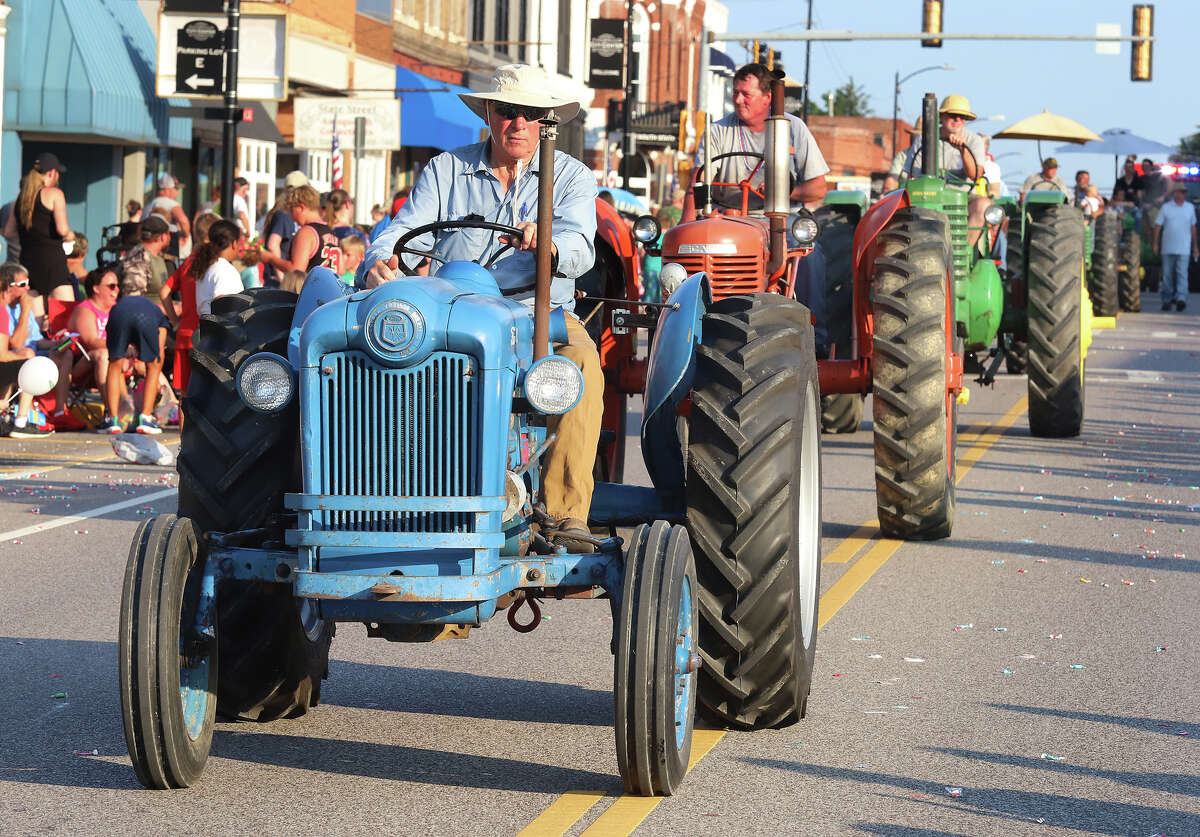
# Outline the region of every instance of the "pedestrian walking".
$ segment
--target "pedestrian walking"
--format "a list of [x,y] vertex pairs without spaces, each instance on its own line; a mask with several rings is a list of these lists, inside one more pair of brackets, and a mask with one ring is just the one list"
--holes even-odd
[[34,315],[40,319],[45,318],[46,308],[42,296],[71,302],[75,299],[74,286],[67,264],[64,243],[74,241],[75,235],[68,222],[65,197],[59,186],[61,177],[67,170],[52,152],[43,152],[36,157],[32,168],[26,176],[4,231],[5,238],[15,234],[21,243],[20,262],[27,270],[30,278],[30,290],[34,295]]
[[1163,204],[1154,221],[1153,251],[1162,256],[1162,277],[1160,291],[1163,311],[1169,311],[1173,304],[1176,310],[1181,312],[1185,310],[1188,293],[1188,255],[1194,260],[1200,259],[1200,250],[1197,239],[1197,224],[1195,207],[1186,201],[1186,186],[1177,183],[1173,188],[1172,200]]
[[156,197],[146,205],[139,218],[144,220],[152,215],[159,215],[167,224],[172,235],[167,251],[172,256],[186,255],[190,251],[191,243],[191,225],[187,216],[177,199],[179,194],[178,181],[172,175],[166,174],[158,179]]

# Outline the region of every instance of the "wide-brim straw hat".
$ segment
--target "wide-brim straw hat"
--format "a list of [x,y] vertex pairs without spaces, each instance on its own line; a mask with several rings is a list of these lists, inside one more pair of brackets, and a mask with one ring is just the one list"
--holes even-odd
[[939,115],[959,115],[964,117],[969,120],[973,120],[977,119],[976,113],[972,112],[967,98],[959,94],[951,94],[944,98],[939,108]]
[[477,115],[486,122],[486,102],[493,101],[538,108],[553,109],[561,123],[576,117],[580,109],[580,101],[553,96],[549,91],[551,84],[546,72],[540,68],[517,63],[499,66],[491,80],[491,88],[485,91],[459,94],[462,101]]

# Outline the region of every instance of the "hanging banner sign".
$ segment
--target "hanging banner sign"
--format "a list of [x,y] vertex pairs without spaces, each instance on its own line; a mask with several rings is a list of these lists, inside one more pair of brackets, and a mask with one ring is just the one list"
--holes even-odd
[[618,90],[624,88],[623,68],[625,45],[624,39],[625,21],[621,19],[592,19],[589,45],[590,65],[588,86],[594,90]]
[[294,97],[294,147],[314,150],[329,149],[336,117],[339,144],[344,148],[356,148],[355,125],[358,118],[364,119],[361,149],[370,151],[389,150],[400,148],[400,100],[393,98],[298,97]]

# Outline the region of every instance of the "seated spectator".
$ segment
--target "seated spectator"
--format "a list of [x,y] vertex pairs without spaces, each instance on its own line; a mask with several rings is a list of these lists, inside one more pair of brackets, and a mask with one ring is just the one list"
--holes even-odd
[[14,263],[0,265],[0,289],[13,289],[16,299],[8,304],[7,313],[8,332],[10,345],[16,345],[24,335],[24,346],[31,349],[38,355],[49,357],[58,369],[58,382],[54,388],[55,410],[49,421],[56,429],[69,430],[83,429],[86,425],[69,414],[65,409],[74,362],[74,356],[69,339],[49,339],[43,333],[36,319],[29,315],[33,307],[26,291],[28,284],[28,275],[23,267]]
[[135,295],[144,295],[157,305],[160,299],[160,291],[169,273],[163,254],[170,242],[170,229],[166,221],[156,214],[152,214],[140,223],[139,236],[140,243],[131,249],[122,261],[122,275],[121,290],[122,296]]
[[378,224],[385,216],[384,208],[379,204],[374,204],[371,208],[370,212],[371,222],[372,225]]
[[305,271],[297,270],[289,270],[284,275],[281,285],[281,289],[298,295],[302,290],[306,277]]
[[109,313],[119,297],[119,283],[116,266],[104,265],[90,272],[85,279],[85,289],[89,297],[78,304],[72,312],[68,326],[70,332],[79,334],[79,342],[89,355],[77,359],[73,372],[74,379],[81,383],[90,372],[97,386],[103,388],[106,384],[109,365],[107,347],[106,330]]
[[208,241],[195,250],[190,272],[196,283],[196,303],[198,316],[210,315],[212,302],[217,297],[238,293],[243,290],[240,274],[231,262],[237,252],[241,238],[241,230],[234,222],[219,219],[208,230]]
[[76,299],[82,299],[81,281],[87,276],[87,269],[82,265],[89,249],[89,243],[87,237],[81,232],[75,231],[74,248],[67,256],[67,263],[68,269],[75,281]]
[[353,286],[355,279],[355,273],[358,267],[362,263],[365,253],[365,247],[366,243],[362,237],[356,235],[344,236],[339,241],[339,246],[341,250],[341,266],[345,271],[341,277],[348,285]]
[[[140,295],[123,297],[111,310],[108,320],[106,341],[109,366],[104,394],[106,418],[98,433],[114,434],[128,431],[151,435],[161,434],[161,429],[153,415],[153,410],[159,390],[159,377],[164,357],[169,323],[162,309],[152,300]],[[141,409],[129,428],[123,428],[118,417],[123,379],[120,366],[127,358],[142,361],[146,368]]]
[[[0,297],[6,309],[16,303],[20,310],[17,329],[12,328],[7,313],[0,317],[0,399],[7,405],[17,384],[20,370],[25,361],[35,356],[35,351],[26,345],[25,333],[32,318],[32,298],[27,294],[29,282],[28,274],[24,268],[14,263],[8,263],[0,266]],[[11,435],[17,438],[38,438],[48,436],[54,432],[54,428],[44,423],[33,408],[33,394],[20,392]]]

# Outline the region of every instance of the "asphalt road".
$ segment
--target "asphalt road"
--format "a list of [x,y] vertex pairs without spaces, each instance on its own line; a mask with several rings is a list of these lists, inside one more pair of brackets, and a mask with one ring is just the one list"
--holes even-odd
[[497,620],[463,640],[413,646],[367,640],[361,626],[340,625],[321,706],[308,718],[265,725],[219,724],[204,778],[190,790],[150,793],[137,785],[126,753],[117,695],[116,639],[121,577],[131,535],[145,514],[174,509],[172,470],[118,463],[103,439],[71,434],[52,441],[0,440],[0,829],[6,834],[270,833],[460,835],[663,834],[744,835],[827,834],[941,837],[952,835],[1200,835],[1200,626],[1200,317],[1195,312],[1124,315],[1114,331],[1098,332],[1088,362],[1086,424],[1078,440],[1031,439],[1024,414],[1025,378],[1006,376],[962,407],[957,523],[952,538],[929,544],[879,540],[872,527],[874,507],[869,422],[858,434],[823,438],[824,555],[818,665],[807,720],[783,730],[754,733],[697,732],[695,764],[679,795],[663,801],[623,798],[613,750],[609,611],[605,602],[548,602],[544,625],[524,636]]

